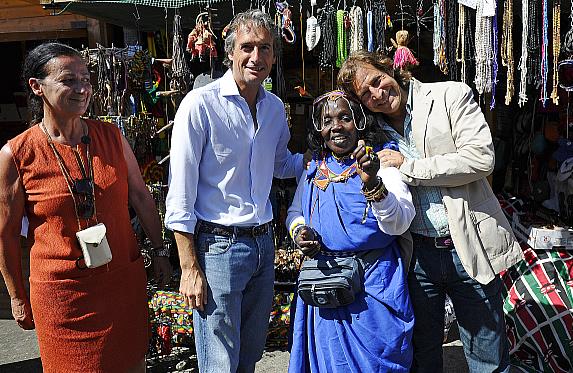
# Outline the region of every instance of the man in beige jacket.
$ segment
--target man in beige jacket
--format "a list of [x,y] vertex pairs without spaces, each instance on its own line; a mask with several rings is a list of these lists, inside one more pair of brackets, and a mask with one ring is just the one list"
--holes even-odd
[[460,82],[424,83],[410,78],[409,74],[393,69],[392,61],[384,55],[360,51],[345,61],[338,76],[338,85],[357,96],[364,105],[378,115],[379,124],[398,145],[399,151],[384,149],[379,154],[381,165],[398,167],[405,182],[410,185],[417,216],[410,227],[414,244],[408,282],[416,319],[413,338],[414,356],[412,372],[442,372],[442,354],[445,294],[449,295],[453,302],[470,372],[509,372],[509,361],[501,294],[501,282],[498,273],[522,259],[521,250],[486,178],[492,172],[494,164],[494,152],[491,134],[487,123],[468,86]]

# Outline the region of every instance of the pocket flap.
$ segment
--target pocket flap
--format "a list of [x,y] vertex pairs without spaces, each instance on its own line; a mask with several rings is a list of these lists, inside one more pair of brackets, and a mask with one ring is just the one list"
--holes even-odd
[[77,238],[82,241],[88,244],[94,244],[99,245],[106,236],[106,228],[104,224],[100,223],[96,225],[83,230],[76,233]]

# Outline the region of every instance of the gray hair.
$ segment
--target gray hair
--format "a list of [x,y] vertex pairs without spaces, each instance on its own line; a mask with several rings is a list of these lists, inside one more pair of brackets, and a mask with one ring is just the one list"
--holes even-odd
[[232,62],[228,56],[233,53],[235,45],[237,31],[242,27],[253,28],[264,28],[269,32],[273,39],[273,53],[276,57],[281,51],[281,39],[273,22],[270,15],[258,9],[251,9],[237,14],[230,23],[224,45],[224,50],[225,54],[224,59],[224,63],[227,67],[232,68]]

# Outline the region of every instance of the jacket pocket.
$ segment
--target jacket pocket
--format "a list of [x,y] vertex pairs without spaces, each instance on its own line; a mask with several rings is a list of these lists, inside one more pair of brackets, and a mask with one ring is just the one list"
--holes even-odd
[[511,228],[496,198],[492,198],[477,206],[472,210],[470,210],[470,216],[476,228],[476,232],[479,239],[489,258],[491,259],[503,254],[507,251],[511,241],[513,241],[512,237]]

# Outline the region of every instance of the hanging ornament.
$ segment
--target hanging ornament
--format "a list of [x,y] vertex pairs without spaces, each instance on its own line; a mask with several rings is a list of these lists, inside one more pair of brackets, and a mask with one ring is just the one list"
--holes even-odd
[[404,29],[404,18],[405,14],[403,5],[401,0],[400,1],[400,9],[401,23],[402,29],[396,33],[396,40],[391,38],[392,45],[396,48],[394,56],[394,63],[393,65],[395,69],[407,70],[412,66],[417,66],[419,63],[414,56],[411,50],[407,46],[410,41],[409,32]]
[[396,49],[394,56],[394,62],[393,67],[399,69],[406,70],[412,66],[417,66],[419,63],[407,45],[410,40],[408,30],[401,30],[396,33],[396,40],[391,39],[392,44]]

